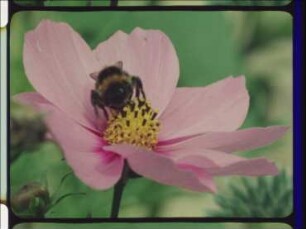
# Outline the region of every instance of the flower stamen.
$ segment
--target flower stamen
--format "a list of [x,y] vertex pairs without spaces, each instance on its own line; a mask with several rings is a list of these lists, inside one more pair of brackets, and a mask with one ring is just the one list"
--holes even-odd
[[120,111],[116,114],[111,117],[108,121],[106,130],[104,132],[104,139],[110,144],[117,144],[124,143],[131,144],[136,146],[145,147],[152,150],[158,141],[157,136],[160,129],[160,122],[156,119],[157,115],[157,111],[153,109],[148,101],[143,99],[134,99],[128,104]]

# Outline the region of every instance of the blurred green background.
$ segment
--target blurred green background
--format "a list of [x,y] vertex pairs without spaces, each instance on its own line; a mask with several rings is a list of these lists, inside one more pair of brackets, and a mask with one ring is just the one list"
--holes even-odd
[[[291,2],[291,0],[118,0],[119,6],[156,6],[191,5],[233,5],[254,6],[272,6],[285,5]],[[52,6],[109,6],[112,0],[15,0],[18,4],[25,5]]]
[[[189,228],[196,229],[253,229],[257,228],[266,229],[291,229],[293,228],[286,224],[274,223],[160,223],[157,228],[164,229],[168,228],[181,229],[191,229]],[[102,228],[107,229],[125,229],[129,228],[140,229],[155,229],[157,225],[154,223],[111,223],[104,223],[102,224],[88,224],[76,226],[77,225],[61,224],[22,224],[15,227],[14,229],[73,229],[98,229]]]
[[[168,35],[176,48],[180,63],[180,75],[179,86],[204,86],[231,75],[245,75],[251,99],[250,109],[244,127],[275,125],[281,124],[292,127],[292,19],[289,14],[282,12],[172,12],[56,12],[22,12],[14,15],[11,23],[10,72],[10,92],[12,96],[21,92],[33,90],[25,75],[22,60],[22,51],[25,33],[35,28],[42,19],[49,19],[67,22],[82,35],[93,49],[119,29],[129,33],[136,26],[148,29],[160,29]],[[264,156],[274,161],[283,172],[280,176],[273,178],[245,178],[233,177],[217,178],[218,194],[196,193],[158,184],[152,181],[141,178],[129,182],[124,193],[120,217],[194,217],[217,216],[254,216],[258,217],[285,216],[292,212],[292,131],[289,131],[283,138],[270,146],[241,154],[246,157]],[[51,142],[42,142],[40,136],[43,127],[39,123],[39,117],[33,111],[11,103],[11,117],[18,123],[11,130],[11,192],[20,195],[20,189],[26,184],[39,183],[41,187],[34,185],[26,186],[36,190],[27,190],[27,194],[32,198],[27,209],[19,209],[16,213],[25,217],[37,216],[52,217],[109,217],[112,194],[113,190],[103,191],[94,191],[84,185],[73,175],[67,175],[72,171],[66,164],[57,145]],[[29,132],[36,137],[31,139],[32,145],[27,145]],[[50,199],[43,198],[42,193],[50,195]]]

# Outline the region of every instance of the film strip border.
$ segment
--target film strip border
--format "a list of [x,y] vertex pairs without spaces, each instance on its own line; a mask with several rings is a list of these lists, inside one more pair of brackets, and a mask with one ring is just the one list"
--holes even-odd
[[[7,140],[5,136],[7,131],[6,126],[7,120],[7,116],[3,115],[7,105],[5,100],[6,94],[6,85],[7,87],[6,77],[2,77],[7,75],[6,68],[2,66],[7,66],[6,59],[7,58],[3,58],[3,53],[6,53],[6,48],[7,40],[6,42],[7,33],[6,28],[4,28],[8,21],[6,15],[8,14],[1,12],[1,193],[1,198],[5,200],[6,194],[7,193],[5,180],[7,175],[6,172],[6,165],[3,164],[6,160],[6,154],[7,150],[6,148],[6,144]],[[1,229],[7,228],[5,224],[7,220],[7,209],[1,204],[1,216],[4,215],[4,218],[1,219]],[[121,6],[119,1],[110,1],[109,6]],[[301,217],[300,220],[296,222],[295,228],[299,229],[302,228],[302,222]],[[6,7],[7,1],[1,1],[1,11],[4,7],[7,13],[7,9]],[[144,6],[139,3],[139,5],[131,5],[131,1],[121,1],[126,3],[128,2],[130,4],[125,6]],[[66,226],[62,224],[54,224],[58,229],[58,226],[63,226],[61,227],[66,228]],[[36,5],[31,9],[39,9],[35,7],[45,7],[44,5],[36,6]],[[300,182],[296,177],[295,181],[295,185]],[[299,200],[295,199],[295,204],[300,204]],[[41,228],[41,224],[36,224],[37,228]],[[290,4],[290,1],[287,1],[286,4],[280,4],[282,5]],[[47,6],[46,4],[46,8],[53,7],[52,5]],[[71,9],[72,7],[68,5],[64,5]],[[293,10],[292,6],[289,6],[289,9]],[[178,4],[175,6],[180,6],[183,4]],[[296,29],[300,29],[298,24]],[[301,164],[297,167],[301,169]],[[52,222],[49,222],[49,223],[51,227]],[[191,4],[187,4],[187,6],[191,6]],[[301,159],[298,163],[302,163]],[[302,194],[300,192],[294,194]],[[88,227],[83,225],[85,229]],[[299,0],[295,1],[299,3]],[[59,5],[53,5],[56,7]],[[104,5],[100,7],[108,6]],[[264,6],[262,5],[256,5],[259,6]],[[161,6],[166,6],[165,4]],[[198,9],[203,9],[202,7]],[[274,10],[279,10],[278,8]],[[300,217],[299,213],[297,215]],[[275,8],[271,8],[272,10]],[[15,228],[19,228],[18,226]]]

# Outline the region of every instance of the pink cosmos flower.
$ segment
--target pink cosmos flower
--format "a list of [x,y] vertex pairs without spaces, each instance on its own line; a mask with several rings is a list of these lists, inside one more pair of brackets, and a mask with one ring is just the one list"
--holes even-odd
[[[24,93],[16,96],[17,101],[34,107],[45,113],[45,120],[55,141],[60,145],[67,161],[78,178],[92,188],[103,190],[113,186],[120,180],[125,159],[133,171],[140,175],[160,183],[200,192],[215,192],[216,188],[213,178],[219,176],[237,175],[250,176],[275,175],[278,171],[274,163],[264,158],[247,159],[233,154],[238,151],[250,150],[270,144],[282,136],[288,128],[279,126],[238,130],[246,118],[249,104],[249,96],[245,86],[245,77],[230,77],[205,87],[189,87],[176,88],[179,75],[179,64],[175,49],[167,36],[160,31],[136,28],[129,34],[119,31],[92,51],[80,36],[68,24],[43,21],[37,28],[26,35],[24,49],[24,64],[27,76],[37,92]],[[144,125],[145,129],[129,130],[125,126],[123,131],[130,131],[136,144],[114,137],[118,140],[111,144],[106,135],[109,124],[104,117],[97,118],[90,101],[90,93],[94,86],[94,80],[89,77],[91,73],[99,71],[104,67],[112,65],[121,60],[125,71],[141,78],[148,101],[151,105],[151,110],[158,109],[158,114],[153,121],[160,124],[159,129],[150,129],[151,125]],[[156,137],[148,138],[140,135],[147,130]],[[131,123],[140,121],[129,116]],[[146,143],[151,144],[153,147],[146,147]]]

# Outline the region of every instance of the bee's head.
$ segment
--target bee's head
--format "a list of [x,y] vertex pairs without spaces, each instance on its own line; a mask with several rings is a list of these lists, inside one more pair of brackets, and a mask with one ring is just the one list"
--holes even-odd
[[119,81],[114,81],[110,84],[105,92],[104,97],[105,105],[115,109],[119,109],[125,106],[131,99],[133,93],[133,89],[131,84],[126,80],[123,80]]
[[120,61],[114,65],[106,67],[101,71],[99,73],[95,73],[90,76],[96,79],[96,90],[98,93],[105,106],[115,109],[121,109],[130,101],[133,94],[133,88],[131,82],[130,77],[122,68],[122,62]]

